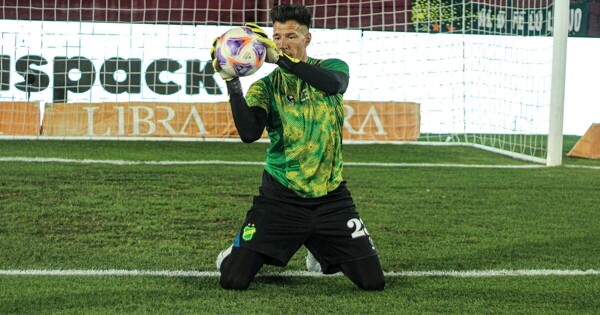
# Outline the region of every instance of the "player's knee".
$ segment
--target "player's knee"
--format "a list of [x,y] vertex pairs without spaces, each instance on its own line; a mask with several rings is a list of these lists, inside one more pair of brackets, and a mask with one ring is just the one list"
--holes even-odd
[[220,284],[222,288],[230,290],[237,290],[241,291],[245,290],[249,287],[250,283],[250,281],[248,281],[239,277],[234,276],[230,274],[222,274],[220,278]]
[[237,290],[246,290],[264,263],[264,258],[262,255],[250,250],[243,248],[234,248],[230,256],[224,259],[221,265],[221,270],[220,284],[224,289]]
[[385,278],[378,256],[372,256],[367,258],[342,264],[341,267],[344,274],[356,285],[363,290],[370,291],[382,291],[385,286]]
[[383,277],[374,277],[376,278],[367,279],[363,279],[362,283],[357,283],[359,287],[363,290],[368,291],[383,291],[385,287],[385,278]]

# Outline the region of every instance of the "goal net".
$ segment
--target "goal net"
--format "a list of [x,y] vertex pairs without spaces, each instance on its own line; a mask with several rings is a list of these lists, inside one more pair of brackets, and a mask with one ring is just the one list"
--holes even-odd
[[[553,85],[561,70],[556,64],[555,14],[552,0],[492,0],[470,1],[436,0],[376,1],[348,0],[287,1],[306,5],[313,14],[312,41],[307,53],[317,58],[341,58],[349,64],[351,77],[349,89],[344,96],[346,103],[345,142],[375,142],[471,145],[537,162],[547,163]],[[6,0],[0,15],[0,137],[125,138],[203,139],[238,139],[230,114],[224,83],[210,65],[209,50],[213,39],[232,27],[255,21],[271,34],[268,11],[280,1],[150,0],[119,1],[111,5],[105,1],[36,2]],[[241,79],[244,89],[274,68],[266,63],[256,74]],[[563,132],[558,119],[558,133]]]

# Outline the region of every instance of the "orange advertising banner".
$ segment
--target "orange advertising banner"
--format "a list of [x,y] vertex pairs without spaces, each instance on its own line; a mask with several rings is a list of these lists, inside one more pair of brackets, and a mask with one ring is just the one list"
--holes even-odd
[[39,104],[36,102],[0,102],[0,135],[29,135],[36,136],[40,135],[40,113]]
[[[209,103],[172,103],[132,102],[130,103],[72,103],[48,104],[45,109],[43,128],[43,135],[52,136],[120,137],[183,137],[206,138],[224,138],[239,137],[233,121],[229,102]],[[420,104],[408,102],[375,102],[345,101],[344,138],[348,140],[416,140],[420,134]]]
[[420,135],[420,104],[412,102],[376,102],[354,101],[345,101],[345,106],[344,139],[349,140],[377,140],[400,141],[412,141],[417,140]]
[[92,137],[96,136],[111,137],[195,137],[199,138],[212,137],[228,137],[237,135],[234,124],[229,104],[224,102],[216,103],[165,103],[143,102],[118,103],[71,103],[49,104],[45,108],[43,135],[54,136],[83,136]]

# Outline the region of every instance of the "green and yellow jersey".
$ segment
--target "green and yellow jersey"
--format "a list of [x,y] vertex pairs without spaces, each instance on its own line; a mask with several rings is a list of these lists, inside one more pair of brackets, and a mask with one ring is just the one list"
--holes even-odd
[[[253,83],[245,96],[248,107],[261,107],[267,111],[268,117],[266,128],[271,143],[268,148],[265,170],[281,183],[303,197],[320,197],[337,188],[342,180],[342,144],[344,113],[343,94],[328,95],[308,84],[290,72],[279,67],[267,76]],[[349,74],[348,64],[338,59],[323,60],[308,58],[307,63],[316,66]]]

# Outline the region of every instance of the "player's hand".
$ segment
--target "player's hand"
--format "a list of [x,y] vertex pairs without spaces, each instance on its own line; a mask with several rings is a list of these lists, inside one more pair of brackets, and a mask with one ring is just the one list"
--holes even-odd
[[218,63],[216,56],[216,44],[219,37],[217,37],[213,42],[210,52],[211,60],[212,58],[212,65],[215,71],[219,73],[222,79],[226,81],[230,81],[236,77],[232,76],[223,71]]
[[277,50],[276,44],[273,40],[269,39],[265,31],[256,24],[254,23],[245,23],[244,25],[252,30],[254,34],[258,35],[258,40],[266,49],[266,62],[271,63],[275,63],[280,59],[280,54]]
[[300,60],[292,57],[288,55],[277,49],[275,42],[269,38],[264,30],[254,23],[245,23],[245,26],[251,28],[254,33],[258,35],[258,41],[264,46],[265,46],[267,51],[266,56],[266,62],[271,63],[276,63],[281,66],[291,71]]

